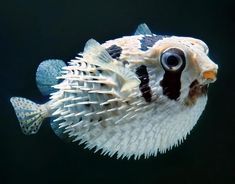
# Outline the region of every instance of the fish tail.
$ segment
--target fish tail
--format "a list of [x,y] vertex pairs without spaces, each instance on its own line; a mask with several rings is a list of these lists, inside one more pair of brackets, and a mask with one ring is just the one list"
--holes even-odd
[[12,97],[10,100],[11,103],[15,111],[15,112],[20,124],[22,132],[27,135],[34,134],[36,134],[38,131],[44,119],[49,116],[49,111],[47,107],[47,104],[40,105],[33,102],[25,98],[17,97]]

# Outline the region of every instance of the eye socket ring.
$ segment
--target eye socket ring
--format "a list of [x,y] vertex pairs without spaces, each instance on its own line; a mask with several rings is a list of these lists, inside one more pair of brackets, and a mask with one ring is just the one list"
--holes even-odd
[[162,54],[160,59],[162,67],[165,69],[163,70],[172,71],[170,72],[182,71],[184,69],[185,65],[185,56],[183,51],[177,48],[171,48],[166,50],[162,53]]

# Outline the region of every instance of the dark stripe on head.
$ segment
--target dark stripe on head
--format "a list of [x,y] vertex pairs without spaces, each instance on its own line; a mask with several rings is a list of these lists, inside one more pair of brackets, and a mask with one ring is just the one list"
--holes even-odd
[[179,73],[173,73],[166,71],[163,77],[163,79],[160,83],[161,87],[162,85],[163,90],[163,94],[167,96],[169,96],[167,97],[173,100],[177,100],[180,95],[181,84],[180,80],[181,76],[181,72]]
[[168,96],[169,99],[176,100],[178,99],[180,95],[181,85],[181,76],[182,72],[185,67],[186,63],[185,57],[183,51],[180,50],[176,48],[172,48],[162,53],[161,58],[160,58],[162,66],[165,71],[162,81],[160,82],[160,86],[162,86],[164,95]]
[[116,45],[114,45],[110,46],[110,47],[106,49],[109,54],[110,54],[112,58],[116,59],[120,57],[122,50],[122,48]]
[[141,82],[139,86],[140,92],[141,90],[142,95],[146,102],[151,102],[152,95],[151,88],[149,86],[149,77],[147,69],[145,65],[143,65],[139,66],[136,70],[136,73]]
[[149,50],[148,49],[148,47],[152,47],[157,41],[161,40],[167,36],[157,35],[153,35],[151,36],[145,36],[140,40],[141,44],[141,48],[139,48],[143,51]]

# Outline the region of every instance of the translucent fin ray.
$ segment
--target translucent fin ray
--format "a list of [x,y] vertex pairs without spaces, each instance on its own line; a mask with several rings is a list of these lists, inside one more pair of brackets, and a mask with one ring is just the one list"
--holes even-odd
[[152,35],[152,33],[148,26],[144,23],[143,23],[139,25],[136,30],[134,35]]
[[140,84],[140,80],[138,78],[135,74],[135,73],[126,68],[115,63],[113,59],[109,54],[98,42],[93,39],[91,39],[87,41],[87,42],[84,49],[84,53],[83,55],[86,60],[88,63],[93,64],[99,66],[103,69],[109,70],[112,71],[120,76],[123,80],[123,85],[121,89],[121,92],[127,91],[132,89]]
[[36,78],[37,86],[41,93],[46,96],[53,92],[55,92],[55,89],[51,87],[59,83],[59,79],[56,78],[61,75],[62,68],[67,65],[64,62],[64,61],[56,59],[50,59],[42,62],[38,67],[36,74]]
[[16,115],[20,123],[21,128],[23,133],[27,135],[34,134],[36,134],[38,131],[43,121],[47,116],[48,115],[47,110],[44,106],[45,105],[40,105],[33,102],[27,99],[19,97],[12,97],[10,100],[11,103],[14,108]]

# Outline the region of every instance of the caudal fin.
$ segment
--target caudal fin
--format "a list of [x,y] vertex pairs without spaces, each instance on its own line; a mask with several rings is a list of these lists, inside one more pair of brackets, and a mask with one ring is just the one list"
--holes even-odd
[[20,123],[21,128],[23,133],[27,135],[34,134],[36,134],[38,131],[41,125],[43,120],[48,116],[48,111],[45,107],[45,105],[40,105],[33,102],[27,99],[19,97],[12,97],[10,100],[13,106],[17,117]]

